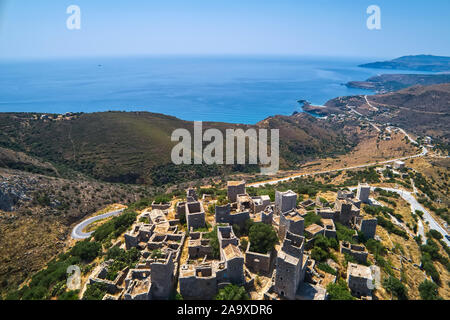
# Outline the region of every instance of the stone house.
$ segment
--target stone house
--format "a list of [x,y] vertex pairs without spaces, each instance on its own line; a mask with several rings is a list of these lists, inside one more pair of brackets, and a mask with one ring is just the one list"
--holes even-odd
[[276,267],[275,276],[274,290],[280,297],[288,299],[294,300],[300,283],[304,281],[306,268],[308,259],[304,259],[303,253],[304,249],[304,237],[295,235],[287,231],[281,250],[278,253],[276,260],[275,269]]
[[276,191],[275,194],[275,210],[277,214],[279,214],[290,211],[296,208],[297,204],[297,194],[291,190],[284,192]]
[[232,206],[229,204],[225,204],[227,205],[219,206],[216,205],[215,210],[215,221],[217,224],[222,223],[233,225],[238,225],[242,227],[244,226],[246,221],[250,219],[250,212],[249,210],[240,212],[232,210]]
[[356,217],[354,221],[354,225],[358,231],[362,232],[367,239],[374,239],[376,233],[377,223],[377,219],[375,218],[370,219],[361,217]]
[[348,242],[344,241],[340,241],[340,252],[344,254],[347,254],[354,258],[358,263],[365,263],[367,262],[368,252],[365,247],[364,245],[360,245],[352,244]]
[[227,195],[230,202],[233,203],[237,201],[237,196],[241,194],[246,194],[246,190],[245,181],[229,181],[227,184]]
[[295,209],[285,212],[280,214],[278,233],[280,239],[283,240],[287,231],[300,236],[303,236],[304,232],[304,219],[299,211]]
[[347,282],[348,286],[352,293],[354,295],[358,297],[367,296],[371,296],[372,292],[374,288],[374,277],[371,268],[366,266],[361,265],[352,263],[348,263],[347,274]]
[[198,201],[193,201],[195,202],[186,202],[185,207],[185,211],[188,230],[196,229],[205,227],[205,212],[202,203]]

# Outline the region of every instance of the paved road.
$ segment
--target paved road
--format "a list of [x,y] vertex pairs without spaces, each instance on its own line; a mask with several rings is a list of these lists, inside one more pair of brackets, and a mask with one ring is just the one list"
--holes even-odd
[[86,219],[73,228],[71,235],[73,239],[79,240],[89,238],[92,234],[94,232],[87,233],[83,232],[84,229],[91,224],[99,220],[114,216],[120,215],[124,210],[125,209],[121,209],[121,210],[114,211],[100,215]]
[[[424,212],[423,219],[426,223],[427,222],[430,229],[433,229],[439,232],[443,235],[443,239],[450,247],[450,241],[444,236],[448,235],[447,231],[442,227],[440,225],[433,217],[414,197],[412,193],[407,191],[398,189],[390,188],[381,188],[387,191],[397,192],[404,200],[408,202],[411,206],[412,211],[419,210]],[[421,226],[419,224],[419,233]],[[423,231],[423,225],[422,227],[422,233]]]
[[267,181],[252,183],[248,184],[248,186],[253,187],[259,187],[263,186],[267,184],[271,185],[280,183],[281,182],[285,182],[290,180],[299,178],[304,177],[313,176],[327,173],[338,172],[342,171],[347,170],[357,169],[386,164],[392,163],[398,161],[402,161],[415,158],[421,157],[426,155],[429,151],[423,146],[422,153],[415,155],[406,157],[394,159],[386,161],[366,164],[362,165],[331,170],[322,171],[310,173],[300,174],[296,174],[283,178]]
[[370,107],[377,111],[379,110],[378,108],[372,105],[368,99],[368,97],[366,94],[364,97],[366,101],[369,106]]

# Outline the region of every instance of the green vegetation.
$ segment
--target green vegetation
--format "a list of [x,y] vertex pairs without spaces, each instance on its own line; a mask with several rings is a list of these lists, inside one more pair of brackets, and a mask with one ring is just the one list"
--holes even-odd
[[338,222],[335,222],[336,232],[338,241],[346,241],[350,243],[355,243],[356,241],[354,237],[355,233],[355,231],[345,226]]
[[352,186],[357,185],[362,182],[372,184],[381,182],[380,181],[380,176],[376,171],[374,167],[370,167],[363,170],[357,171],[347,171],[347,176],[350,178],[344,182],[344,185],[348,186]]
[[87,240],[79,242],[72,248],[71,253],[71,255],[75,257],[79,257],[82,261],[89,262],[93,260],[100,254],[101,250],[101,246],[98,242],[85,241]]
[[332,260],[337,261],[337,258],[331,253],[330,249],[338,250],[339,249],[339,245],[336,239],[332,238],[327,238],[323,236],[319,235],[315,240],[313,249],[311,251],[311,257],[318,262],[323,262],[327,260],[329,258],[334,259]]
[[344,279],[339,279],[336,283],[332,283],[328,284],[327,288],[327,292],[330,300],[354,300],[356,299],[352,296],[350,291]]
[[106,276],[107,279],[113,281],[115,280],[119,272],[127,267],[133,268],[138,261],[140,257],[140,253],[138,249],[134,248],[126,251],[118,247],[113,247],[109,249],[106,255],[106,260],[113,260],[113,262],[108,268],[108,272]]
[[234,285],[229,285],[224,288],[220,290],[219,291],[215,298],[215,300],[223,300],[227,301],[236,300],[249,300],[249,297],[244,287],[242,287]]
[[248,240],[246,238],[242,238],[240,241],[240,249],[245,252],[247,249],[248,244]]
[[71,291],[67,291],[63,293],[63,294],[58,297],[58,300],[79,300],[79,290],[75,290]]
[[94,244],[92,246],[88,241],[84,241],[78,243],[72,250],[67,253],[60,255],[47,264],[47,268],[40,271],[33,275],[30,282],[21,289],[10,293],[7,297],[7,299],[19,300],[44,300],[61,296],[66,292],[66,284],[68,275],[67,272],[68,267],[74,265],[82,265],[85,263],[84,258],[88,260],[93,259],[94,255],[99,254],[98,246]]
[[92,234],[96,241],[100,241],[101,242],[112,238],[116,238],[123,233],[136,221],[137,215],[136,211],[129,210],[125,210],[123,213],[97,228],[97,230]]
[[154,200],[155,204],[161,204],[170,203],[171,201],[171,197],[167,195],[158,195],[160,196],[156,196]]
[[369,214],[376,216],[377,215],[382,214],[387,217],[389,217],[388,213],[389,214],[394,214],[394,209],[388,207],[382,206],[373,206],[368,205],[364,206],[364,211]]
[[368,251],[374,255],[375,257],[379,256],[383,256],[386,255],[387,251],[387,249],[382,245],[380,241],[377,241],[373,239],[368,239],[370,240],[366,241],[365,245]]
[[321,216],[316,214],[315,212],[308,212],[304,217],[304,227],[306,228],[311,225],[313,224],[322,225],[321,218]]
[[439,273],[433,264],[433,261],[438,261],[448,269],[446,270],[450,270],[450,262],[448,258],[443,256],[439,253],[439,248],[437,243],[433,239],[429,238],[425,245],[421,245],[420,248],[422,255],[421,261],[422,263],[422,267],[426,272],[430,276],[431,276],[434,282],[439,285],[441,284],[441,281]]
[[259,253],[265,254],[273,250],[276,243],[278,243],[278,237],[275,230],[274,230],[273,226],[261,223],[257,223],[252,225],[249,231],[249,238],[251,245],[250,250],[254,252]]
[[383,283],[383,287],[387,290],[386,291],[392,294],[400,300],[408,300],[408,291],[407,289],[401,281],[396,278],[392,276],[388,276],[390,277],[384,279]]
[[391,221],[384,218],[380,216],[377,217],[378,225],[379,225],[384,228],[389,232],[397,235],[402,237],[406,240],[410,239],[409,238],[408,234],[403,230],[395,226]]
[[139,220],[139,222],[146,224],[149,224],[150,222],[149,218],[147,217],[141,217]]
[[163,257],[164,255],[162,251],[158,249],[156,250],[154,250],[150,256],[151,259],[159,259]]
[[239,237],[248,236],[250,229],[254,224],[253,220],[249,219],[247,221],[246,219],[244,226],[242,226],[242,227],[236,224],[231,227],[233,227],[233,231],[237,237]]
[[223,206],[228,204],[229,202],[228,198],[224,195],[218,197],[216,205],[219,206]]
[[206,234],[204,234],[204,237],[210,239],[210,246],[212,247],[213,253],[213,257],[216,259],[220,258],[220,248],[217,231],[217,226],[215,226],[213,230],[210,232]]
[[437,240],[439,240],[443,239],[443,237],[441,233],[436,230],[432,229],[431,229],[427,235],[427,237],[431,237]]
[[375,188],[375,192],[376,192],[382,196],[385,197],[392,197],[398,199],[400,198],[400,196],[397,192],[389,191],[379,188]]
[[423,193],[427,195],[432,201],[435,201],[437,197],[435,193],[433,192],[434,188],[431,184],[428,183],[426,179],[421,173],[417,172],[413,175],[413,180],[416,187],[418,189]]
[[380,201],[387,203],[393,206],[393,207],[397,207],[397,203],[396,202],[385,197],[378,197],[377,200]]
[[438,286],[433,282],[428,280],[424,280],[419,286],[419,292],[422,300],[442,300],[442,297],[440,297],[438,291]]
[[317,268],[323,271],[331,274],[337,276],[337,271],[327,264],[322,262],[317,264]]
[[83,300],[102,300],[104,296],[105,296],[107,292],[107,288],[106,284],[102,283],[94,283],[87,286],[86,290],[83,296]]

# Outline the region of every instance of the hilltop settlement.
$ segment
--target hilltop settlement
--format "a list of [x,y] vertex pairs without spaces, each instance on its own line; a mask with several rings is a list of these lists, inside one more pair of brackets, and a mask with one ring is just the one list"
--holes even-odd
[[[380,284],[380,267],[368,264],[368,251],[364,244],[358,244],[357,238],[367,240],[376,238],[377,219],[371,218],[361,212],[361,203],[370,204],[371,187],[361,183],[355,193],[340,189],[334,202],[325,204],[321,198],[300,202],[297,194],[290,190],[283,192],[276,191],[274,203],[268,195],[250,197],[246,192],[245,181],[229,181],[227,185],[227,197],[218,199],[206,194],[199,199],[194,188],[187,189],[185,200],[172,203],[155,203],[141,212],[124,236],[122,241],[118,240],[108,252],[132,253],[136,258],[132,267],[127,266],[121,270],[116,269],[117,262],[113,254],[90,273],[83,291],[88,294],[95,285],[105,291],[102,300],[137,300],[170,299],[175,292],[184,299],[214,299],[221,289],[242,287],[254,297],[262,299],[319,300],[327,299],[327,288],[332,290],[337,278],[333,259],[324,263],[317,261],[317,249],[331,243],[341,253],[349,257],[343,285],[348,287],[350,295],[362,299],[372,299],[372,293]],[[338,241],[336,224],[348,231],[352,241]],[[213,209],[214,215],[210,217],[206,208]],[[312,218],[317,223],[307,223]]]

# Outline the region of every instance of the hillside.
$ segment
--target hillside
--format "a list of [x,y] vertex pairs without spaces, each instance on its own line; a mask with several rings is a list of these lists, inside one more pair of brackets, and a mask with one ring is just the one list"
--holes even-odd
[[359,66],[361,67],[368,68],[383,69],[406,70],[410,70],[430,72],[445,72],[450,71],[450,57],[427,55],[414,55],[410,56],[404,56],[393,60],[380,62],[368,63]]
[[428,135],[438,139],[442,144],[448,144],[450,138],[448,129],[450,124],[450,83],[427,86],[415,86],[391,93],[368,96],[369,106],[364,96],[356,96],[340,97],[330,100],[325,104],[326,108],[322,108],[321,111],[325,115],[333,113],[338,114],[348,111],[348,106],[352,106],[355,110],[365,115],[371,115],[373,119],[381,123],[389,123],[402,128],[417,135]]
[[88,215],[115,203],[125,204],[136,201],[154,194],[157,189],[141,186],[129,186],[99,182],[79,175],[73,179],[66,179],[27,172],[0,168],[0,294],[9,288],[13,288],[28,276],[41,268],[51,259],[65,249],[70,231],[72,226]]
[[[42,162],[50,162],[58,168],[58,174],[64,175],[68,169],[86,174],[96,179],[108,182],[160,185],[216,175],[232,171],[250,170],[253,168],[200,166],[173,166],[170,159],[172,149],[175,144],[170,139],[174,129],[183,128],[193,131],[193,123],[168,116],[144,112],[108,112],[104,113],[81,114],[69,120],[42,120],[35,114],[0,114],[0,146],[42,159]],[[282,156],[281,163],[283,167],[288,167],[323,154],[331,154],[348,150],[353,145],[346,140],[339,128],[320,123],[314,118],[305,114],[298,114],[290,117],[280,116],[271,117],[257,124],[255,128],[280,128],[280,145]],[[247,129],[253,126],[220,123],[203,123],[204,129],[217,128],[223,132],[225,129],[240,128]],[[0,166],[11,167],[19,167],[24,165],[2,162]]]
[[450,74],[438,74],[434,75],[413,74],[384,74],[382,75],[372,77],[365,81],[353,81],[346,84],[348,87],[365,89],[377,91],[375,92],[380,93],[384,93],[396,91],[410,87],[416,85],[431,85],[445,83],[450,83]]
[[388,109],[388,112],[383,112],[376,116],[376,120],[395,124],[418,135],[429,135],[440,139],[447,144],[450,140],[450,134],[448,129],[450,126],[450,84],[440,84],[442,85],[424,86],[416,86],[393,93],[371,96],[370,100],[373,105]]

